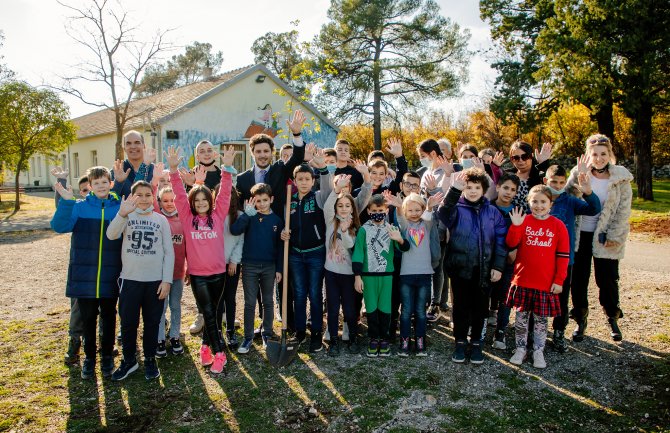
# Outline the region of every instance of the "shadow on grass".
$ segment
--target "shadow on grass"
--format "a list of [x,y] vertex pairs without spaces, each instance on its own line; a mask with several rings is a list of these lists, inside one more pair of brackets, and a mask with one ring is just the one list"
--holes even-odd
[[50,230],[45,229],[41,230],[29,230],[10,232],[2,232],[0,229],[0,244],[17,244],[33,242],[39,240],[46,239],[60,235]]

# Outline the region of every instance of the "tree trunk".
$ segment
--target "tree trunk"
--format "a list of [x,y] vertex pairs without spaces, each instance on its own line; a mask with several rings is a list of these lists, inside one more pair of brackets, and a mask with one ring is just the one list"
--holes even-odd
[[20,175],[20,169],[23,165],[23,158],[20,158],[16,166],[15,175],[15,205],[13,214],[17,213],[20,209],[20,192],[19,194],[20,187],[19,183]]
[[621,159],[625,157],[623,150],[615,136],[614,130],[613,103],[611,89],[606,90],[605,102],[598,107],[594,107],[596,110],[594,117],[597,123],[599,133],[604,135],[610,138],[616,158]]
[[115,155],[115,159],[120,160],[124,160],[123,136],[123,129],[125,122],[121,122],[121,115],[118,110],[120,109],[117,106],[115,113],[116,132]]
[[633,118],[633,124],[632,128],[634,144],[635,168],[636,168],[635,179],[637,185],[638,197],[647,200],[653,200],[652,177],[652,115],[653,111],[651,102],[648,100],[642,100]]
[[380,43],[378,41],[373,66],[373,132],[374,150],[381,150],[382,139],[381,136],[381,94],[380,81],[381,71],[379,62],[381,51]]

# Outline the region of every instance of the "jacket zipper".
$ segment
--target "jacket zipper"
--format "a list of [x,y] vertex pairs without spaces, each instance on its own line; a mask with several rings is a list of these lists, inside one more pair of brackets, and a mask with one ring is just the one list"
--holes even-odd
[[102,247],[104,231],[104,200],[102,204],[101,224],[100,231],[99,247],[98,264],[97,276],[96,285],[96,298],[100,298],[100,279],[102,260]]

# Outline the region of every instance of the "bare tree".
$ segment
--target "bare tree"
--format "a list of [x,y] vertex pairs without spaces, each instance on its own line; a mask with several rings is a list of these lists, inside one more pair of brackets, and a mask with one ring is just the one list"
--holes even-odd
[[[136,35],[139,25],[131,22],[128,11],[124,10],[120,3],[107,0],[92,0],[87,6],[77,7],[58,2],[73,13],[67,28],[68,35],[88,51],[90,58],[82,61],[77,67],[77,72],[74,76],[63,77],[64,83],[58,89],[79,99],[92,106],[113,111],[115,116],[116,136],[115,152],[118,159],[123,159],[123,133],[126,123],[133,118],[143,116],[154,107],[142,107],[131,109],[130,103],[137,90],[142,75],[148,65],[162,53],[171,49],[173,45],[165,40],[169,30],[162,31],[158,30],[150,41],[137,40]],[[101,101],[92,100],[76,87],[80,82],[107,87],[111,100]]]

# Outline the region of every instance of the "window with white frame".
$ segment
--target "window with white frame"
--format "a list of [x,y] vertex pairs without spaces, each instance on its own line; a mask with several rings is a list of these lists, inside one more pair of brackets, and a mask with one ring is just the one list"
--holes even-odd
[[97,150],[92,150],[91,153],[91,166],[98,166],[98,163]]

